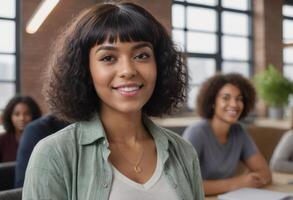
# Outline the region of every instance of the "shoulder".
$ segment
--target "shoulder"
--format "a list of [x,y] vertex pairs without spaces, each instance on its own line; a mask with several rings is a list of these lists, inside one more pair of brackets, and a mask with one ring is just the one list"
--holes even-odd
[[13,135],[12,133],[8,133],[6,132],[0,135],[0,142],[3,142],[11,139]]
[[286,147],[285,146],[287,147],[285,148],[293,148],[291,144],[293,144],[293,130],[288,130],[290,131],[285,132],[281,138],[278,144],[278,146]]
[[194,160],[197,156],[196,152],[194,148],[189,141],[184,140],[183,138],[176,133],[167,129],[162,128],[169,142],[169,145],[182,156],[188,159]]
[[43,139],[38,142],[33,151],[33,153],[37,158],[38,156],[36,155],[47,156],[45,157],[56,158],[61,157],[74,150],[74,148],[77,148],[76,144],[78,139],[75,134],[76,127],[76,123],[71,125]]
[[293,130],[289,130],[291,131],[287,131],[286,133],[283,133],[285,134],[281,137],[284,138],[284,140],[288,140],[293,141]]
[[202,120],[198,122],[191,125],[186,128],[183,134],[183,138],[187,139],[194,138],[200,138],[204,136],[202,135],[204,135],[206,131],[208,131],[207,127],[209,126],[207,120]]

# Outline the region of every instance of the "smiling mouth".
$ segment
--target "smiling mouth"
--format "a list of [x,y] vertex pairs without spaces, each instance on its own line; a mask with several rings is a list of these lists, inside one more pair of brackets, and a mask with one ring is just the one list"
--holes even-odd
[[238,116],[238,113],[240,112],[233,110],[230,110],[226,111],[229,115],[234,116]]
[[115,87],[111,87],[114,89],[118,91],[119,93],[127,95],[131,95],[131,96],[136,94],[144,85],[142,84],[136,84],[134,85],[123,85]]

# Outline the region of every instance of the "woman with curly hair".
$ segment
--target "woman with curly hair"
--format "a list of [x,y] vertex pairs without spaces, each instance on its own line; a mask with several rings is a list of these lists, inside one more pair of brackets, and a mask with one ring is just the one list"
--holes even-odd
[[[261,187],[271,183],[271,174],[268,166],[263,156],[261,155],[253,141],[238,121],[246,116],[254,107],[256,96],[255,89],[249,81],[240,74],[232,73],[227,75],[218,74],[206,80],[202,85],[197,98],[197,107],[199,115],[205,119],[197,123],[192,125],[185,130],[183,137],[191,142],[195,148],[199,157],[201,170],[204,186],[205,195],[213,195],[244,187]],[[236,175],[235,172],[239,161],[243,161],[249,171],[247,174]]]
[[0,162],[7,162],[16,160],[16,155],[20,138],[25,127],[28,123],[40,117],[41,116],[41,112],[39,107],[35,101],[31,97],[27,96],[14,96],[8,103],[4,109],[3,116],[3,122],[4,128],[6,132],[0,135]]
[[23,199],[73,199],[125,200],[194,199],[200,200],[204,199],[198,160],[194,147],[175,134],[154,124],[148,117],[153,116],[159,116],[169,113],[185,99],[187,80],[186,66],[182,63],[182,56],[174,47],[172,40],[163,27],[151,14],[141,7],[132,3],[107,3],[96,5],[79,15],[61,36],[51,60],[48,83],[45,88],[51,110],[67,121],[73,122],[73,124],[39,142],[32,153],[26,173],[23,191]]

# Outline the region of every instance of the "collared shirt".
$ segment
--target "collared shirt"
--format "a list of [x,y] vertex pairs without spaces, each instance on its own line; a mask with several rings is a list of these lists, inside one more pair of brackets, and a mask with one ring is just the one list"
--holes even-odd
[[[38,143],[33,152],[28,165],[23,191],[23,200],[38,200],[42,199],[71,200],[107,200],[110,194],[113,175],[112,167],[108,160],[110,152],[106,134],[98,115],[90,121],[77,122],[54,134],[44,139]],[[164,172],[167,178],[168,182],[174,189],[180,200],[203,200],[204,196],[202,186],[199,164],[197,155],[193,147],[179,136],[172,132],[157,126],[148,118],[144,117],[144,124],[154,139],[158,153],[162,161],[164,168]]]

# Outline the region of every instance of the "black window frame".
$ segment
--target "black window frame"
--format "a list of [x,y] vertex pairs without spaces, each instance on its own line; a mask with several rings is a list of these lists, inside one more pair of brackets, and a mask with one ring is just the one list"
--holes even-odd
[[[187,34],[189,30],[186,23],[187,21],[187,12],[185,12],[184,21],[185,23],[182,28],[177,28],[172,25],[172,30],[179,30],[184,31],[184,40],[183,49],[182,49],[188,58],[207,58],[215,60],[216,73],[222,71],[224,61],[239,63],[247,62],[249,66],[248,71],[248,75],[250,79],[253,76],[254,72],[253,44],[254,40],[253,35],[253,7],[252,0],[248,0],[248,10],[241,10],[229,8],[222,7],[222,0],[218,0],[218,5],[214,6],[188,2],[185,0],[183,1],[173,0],[172,5],[176,4],[181,5],[186,7],[189,6],[199,8],[206,8],[215,10],[216,12],[217,27],[215,32],[205,31],[200,31],[196,30],[196,32],[201,33],[212,33],[216,35],[217,41],[217,49],[216,53],[199,53],[187,52]],[[231,59],[223,59],[222,45],[223,47],[222,40],[223,36],[229,36],[247,38],[248,40],[248,61],[241,60]],[[222,13],[226,11],[236,13],[240,13],[248,15],[248,36],[242,36],[234,34],[227,34],[222,32]],[[201,84],[190,84],[191,87],[197,86],[198,88]]]
[[[9,84],[13,83],[15,86],[14,94],[20,93],[20,45],[21,33],[20,12],[20,7],[21,3],[19,0],[15,0],[15,18],[3,17],[0,16],[0,20],[14,21],[15,23],[15,51],[14,53],[6,52],[0,52],[0,55],[13,55],[15,58],[15,80],[6,80],[0,79],[0,84],[11,83]],[[0,108],[1,111],[4,108]]]

